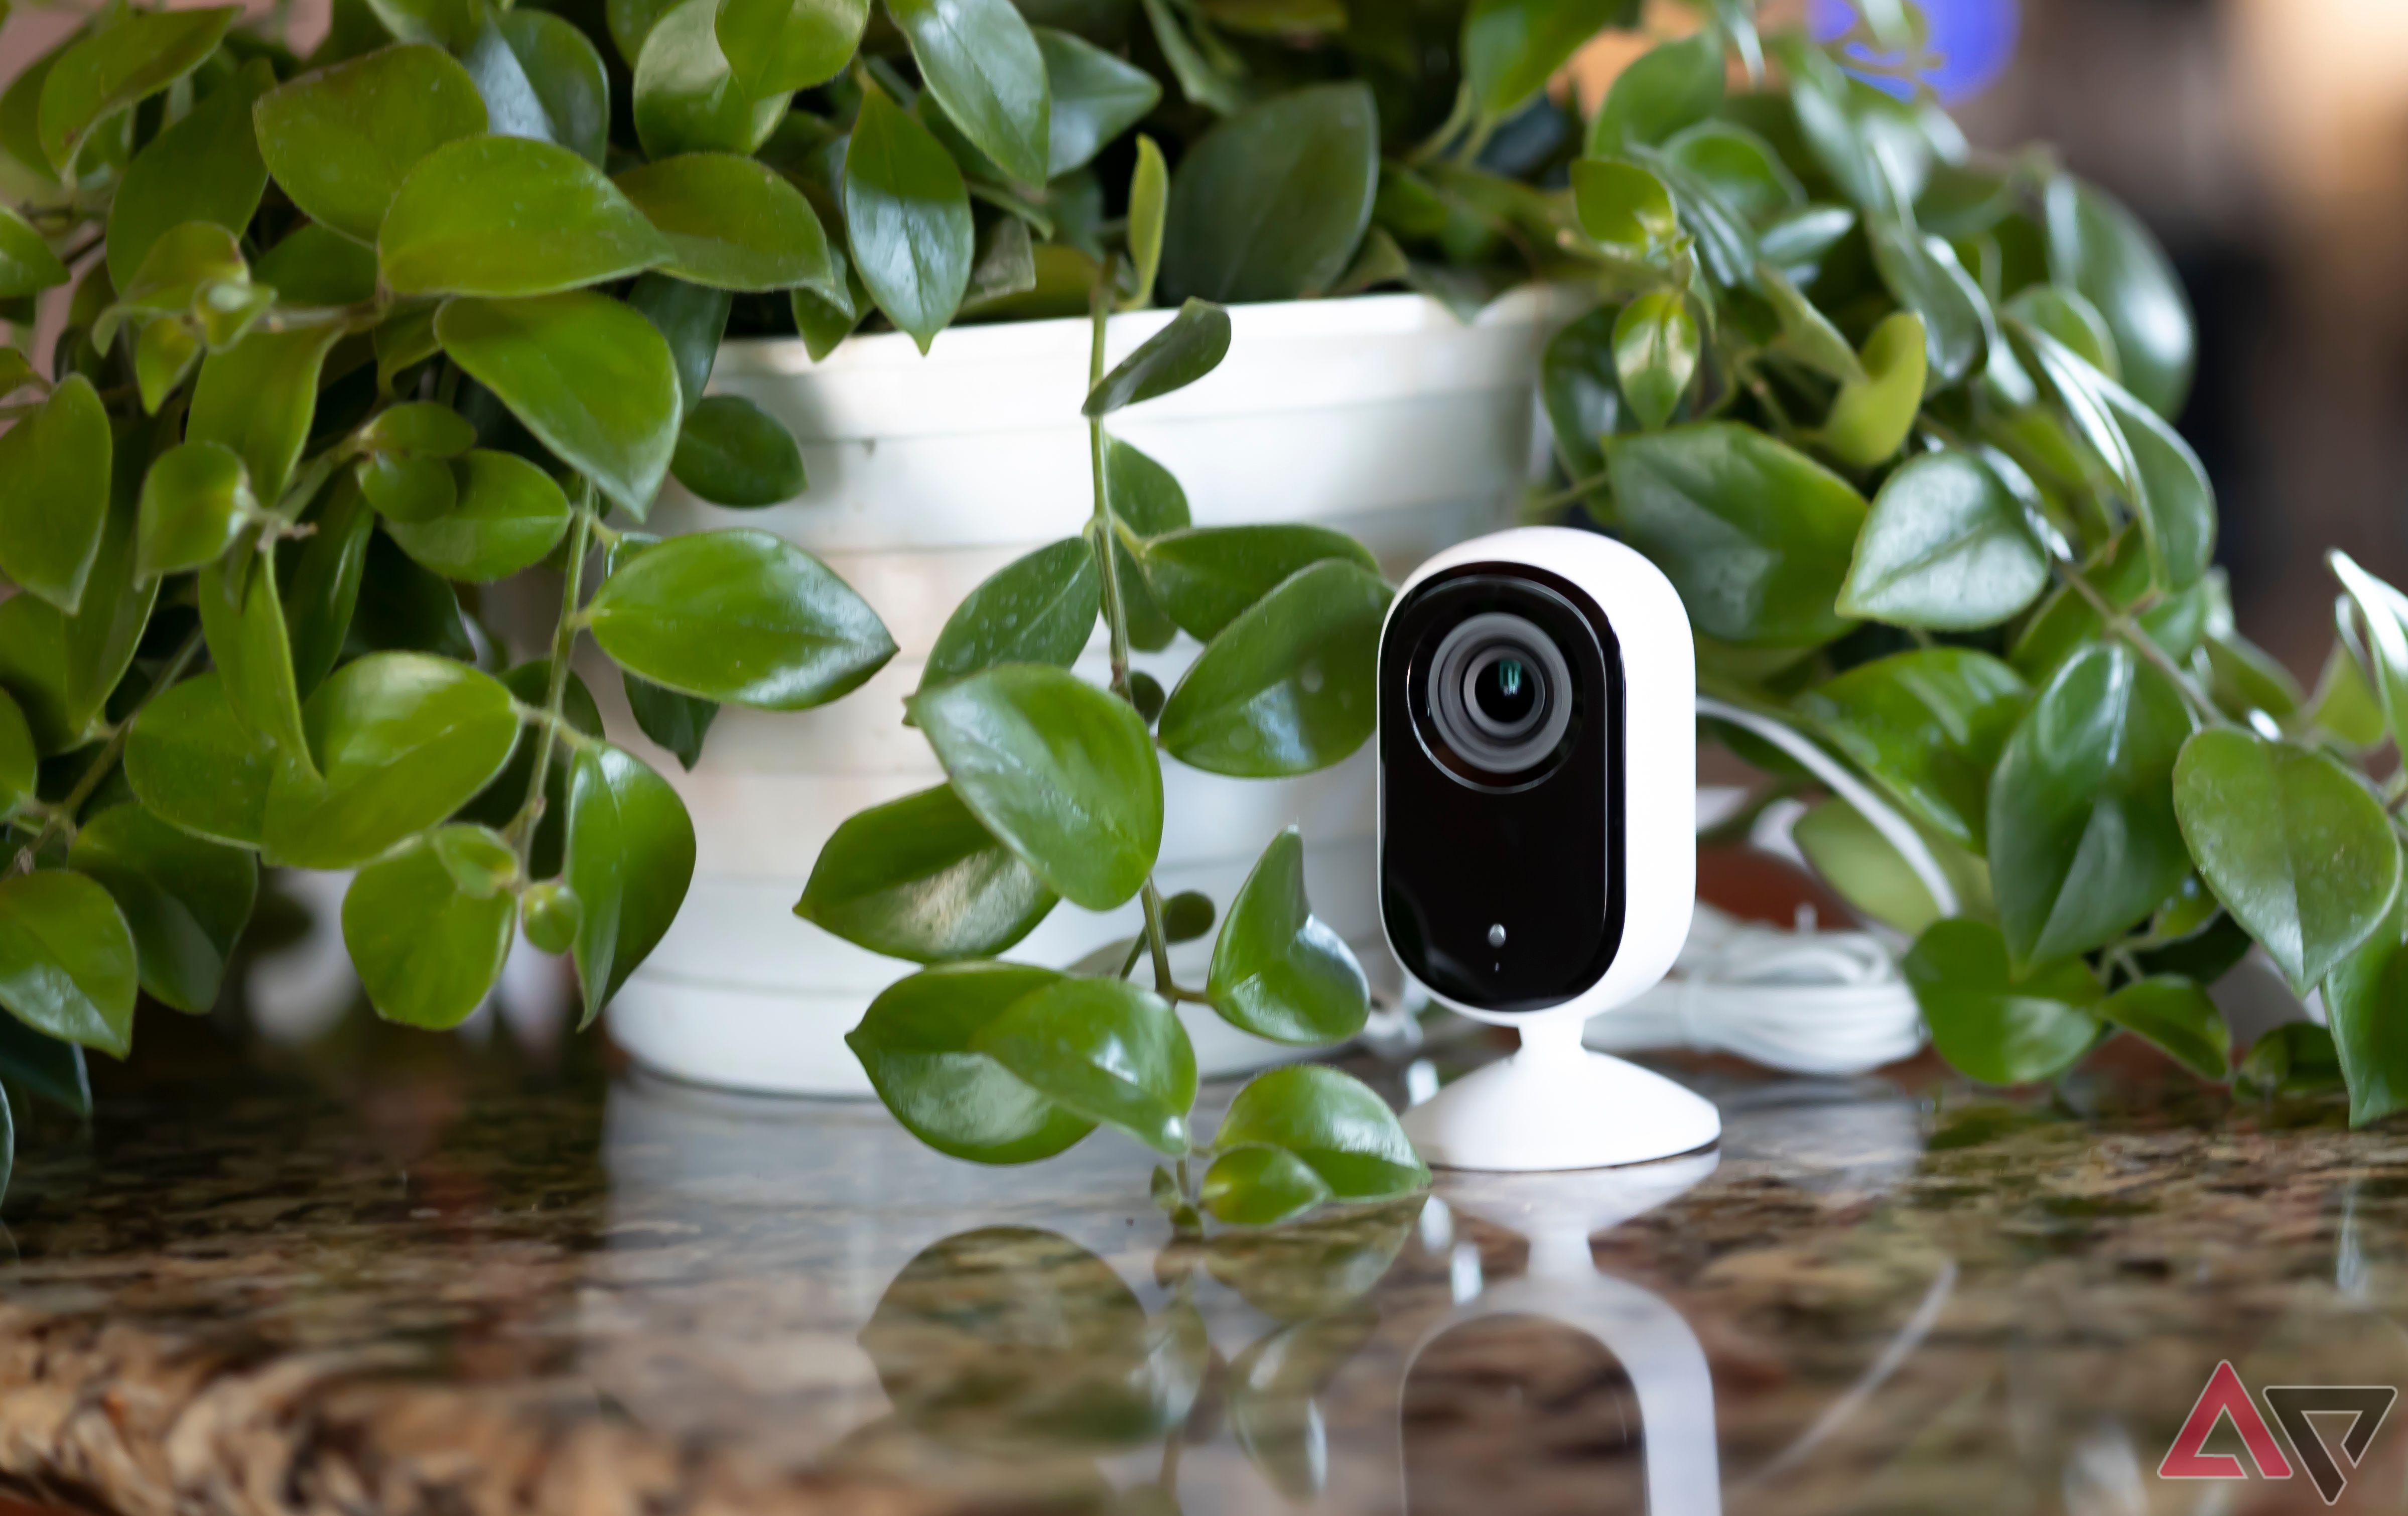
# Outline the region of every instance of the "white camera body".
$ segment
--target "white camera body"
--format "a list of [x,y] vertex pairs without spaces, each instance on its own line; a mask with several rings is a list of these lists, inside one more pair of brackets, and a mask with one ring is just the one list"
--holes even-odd
[[1445,1167],[1502,1170],[1570,1169],[1648,1161],[1705,1147],[1720,1135],[1714,1106],[1671,1080],[1579,1046],[1583,1024],[1653,988],[1670,968],[1687,935],[1695,900],[1695,651],[1687,616],[1671,584],[1642,556],[1606,536],[1561,527],[1532,527],[1497,533],[1448,549],[1418,568],[1398,593],[1383,628],[1377,674],[1380,901],[1388,944],[1414,984],[1451,1010],[1522,1032],[1522,1052],[1451,1085],[1405,1118],[1426,1159]]

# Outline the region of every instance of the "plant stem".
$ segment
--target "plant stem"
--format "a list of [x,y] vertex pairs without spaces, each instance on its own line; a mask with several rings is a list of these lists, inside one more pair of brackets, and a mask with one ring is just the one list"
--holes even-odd
[[1524,508],[1526,513],[1542,512],[1581,501],[1588,495],[1610,484],[1610,473],[1601,472],[1529,501]]
[[518,851],[523,874],[527,869],[535,830],[544,812],[547,778],[560,734],[564,699],[579,629],[584,560],[589,547],[594,516],[592,482],[580,478],[566,568],[562,610],[553,634],[545,700],[525,801],[508,827],[507,838]]
[[1444,150],[1446,144],[1470,122],[1475,107],[1473,94],[1469,83],[1460,86],[1448,116],[1431,135],[1406,153],[1401,161],[1408,166],[1417,166],[1429,161]]
[[2088,580],[2061,560],[2051,559],[2058,578],[2090,605],[2111,634],[2126,643],[2138,656],[2170,680],[2201,720],[2210,727],[2229,727],[2233,725],[2197,686],[2187,671],[2182,670],[2126,612],[2111,603]]
[[1176,989],[1168,955],[1168,939],[1161,897],[1150,873],[1140,891],[1145,923],[1145,934],[1152,957],[1158,992],[1168,995]]
[[196,628],[177,650],[161,672],[125,717],[109,729],[103,749],[62,800],[48,807],[47,818],[33,839],[21,848],[7,873],[31,873],[36,854],[61,833],[71,840],[76,830],[75,817],[121,759],[132,725],[153,700],[177,683],[204,645],[204,634]]

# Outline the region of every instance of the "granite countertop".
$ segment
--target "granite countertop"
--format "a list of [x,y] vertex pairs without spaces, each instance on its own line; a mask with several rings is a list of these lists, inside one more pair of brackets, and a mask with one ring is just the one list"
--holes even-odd
[[[984,1171],[924,1151],[874,1106],[720,1096],[582,1061],[457,1061],[425,1038],[377,1042],[348,1062],[195,1063],[155,1087],[104,1092],[92,1119],[24,1133],[0,1255],[0,1488],[39,1504],[125,1513],[845,1511],[1369,1512],[1635,1510],[1746,1512],[2320,1510],[2308,1482],[2170,1486],[2154,1470],[2213,1368],[2229,1358],[2248,1384],[2408,1384],[2408,1137],[2346,1130],[2337,1100],[2240,1105],[2135,1053],[2018,1102],[1971,1092],[1926,1064],[1851,1082],[1775,1080],[1728,1065],[1670,1065],[1725,1105],[1720,1151],[1636,1171],[1526,1177],[1445,1176],[1430,1198],[1277,1231],[1180,1244],[1146,1198],[1149,1155],[1109,1133],[1034,1168]],[[2408,1432],[2389,1427],[2369,1450],[2342,1508],[2402,1487]]]

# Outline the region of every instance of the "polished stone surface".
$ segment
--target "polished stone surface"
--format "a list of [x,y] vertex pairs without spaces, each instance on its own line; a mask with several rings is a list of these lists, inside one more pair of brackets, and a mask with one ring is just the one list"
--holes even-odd
[[[987,1172],[922,1150],[876,1107],[734,1098],[601,1070],[590,1037],[554,1068],[515,1051],[369,1030],[334,1055],[160,1058],[167,1076],[107,1093],[92,1123],[30,1122],[5,1213],[14,1261],[0,1263],[0,1487],[55,1503],[136,1513],[644,1511],[1482,1512],[1657,1512],[2234,1511],[2324,1509],[2307,1483],[2169,1484],[2154,1469],[2213,1367],[2229,1358],[2248,1384],[2408,1383],[2408,1134],[2347,1131],[2337,1102],[2234,1103],[2132,1051],[2041,1098],[1983,1097],[1922,1066],[1845,1084],[1775,1080],[1727,1064],[1672,1066],[1725,1105],[1720,1151],[1627,1172],[1524,1177],[1445,1176],[1431,1198],[1279,1230],[1180,1242],[1146,1197],[1150,1155],[1109,1133],[1036,1167]],[[2340,1509],[2398,1509],[2408,1428],[2378,1435]]]

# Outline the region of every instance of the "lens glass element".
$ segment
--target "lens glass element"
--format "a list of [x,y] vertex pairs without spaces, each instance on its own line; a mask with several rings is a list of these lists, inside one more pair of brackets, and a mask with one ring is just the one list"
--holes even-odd
[[1444,633],[1428,665],[1427,712],[1436,735],[1461,767],[1470,768],[1482,778],[1518,781],[1555,758],[1570,724],[1576,699],[1568,662],[1551,636],[1528,619],[1509,613],[1492,612],[1468,617]]

